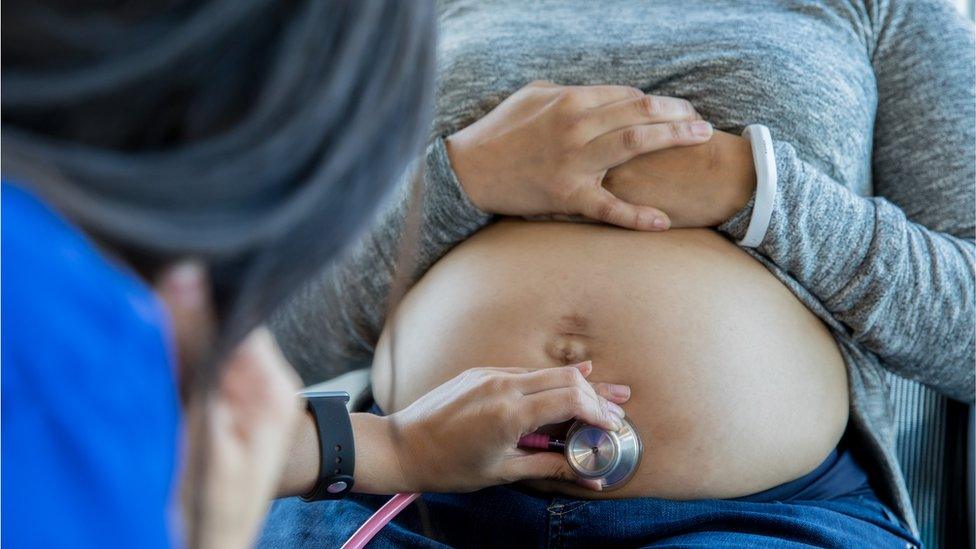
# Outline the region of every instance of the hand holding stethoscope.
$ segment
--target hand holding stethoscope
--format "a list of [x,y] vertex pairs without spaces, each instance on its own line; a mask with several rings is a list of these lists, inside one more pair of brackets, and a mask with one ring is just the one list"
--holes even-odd
[[[352,416],[371,417],[373,422],[386,421],[395,441],[385,455],[399,455],[401,486],[383,486],[380,491],[394,490],[398,492],[358,529],[344,545],[344,549],[361,549],[394,517],[424,491],[470,491],[489,486],[531,479],[569,480],[592,490],[613,489],[627,482],[639,464],[642,451],[640,438],[618,404],[630,399],[630,387],[604,383],[590,384],[586,379],[593,367],[590,361],[574,365],[535,371],[521,368],[484,368],[469,370],[423,396],[407,408],[385,419],[358,413]],[[565,442],[535,431],[541,427],[574,420]]]
[[[619,405],[630,398],[630,387],[605,383],[590,384],[586,379],[594,369],[592,363],[588,361],[576,365],[538,370],[519,368],[480,368],[469,370],[431,391],[403,410],[381,419],[388,422],[402,469],[403,486],[384,486],[381,492],[466,491],[527,479],[552,479],[570,481],[595,490],[601,489],[600,482],[579,478],[562,454],[547,452],[530,452],[517,447],[520,438],[546,425],[556,424],[575,419],[612,431],[623,429],[624,412]],[[356,468],[368,475],[367,468]]]
[[[434,389],[403,410],[386,417],[363,413],[350,414],[356,442],[356,491],[384,494],[428,491],[461,492],[526,479],[554,479],[570,481],[598,491],[604,485],[598,480],[582,478],[563,453],[530,451],[518,447],[520,439],[542,426],[576,420],[614,432],[629,429],[619,405],[630,399],[629,386],[586,381],[594,366],[586,362],[577,365],[537,370],[521,368],[479,368],[468,371]],[[185,412],[187,424],[196,424],[201,414],[209,414],[211,472],[207,479],[205,523],[200,525],[200,546],[247,546],[258,530],[269,497],[307,493],[317,477],[320,450],[314,423],[294,397],[300,382],[267,330],[258,329],[227,360],[218,389],[206,406],[189,406]],[[181,355],[206,350],[212,335],[212,313],[206,272],[197,264],[183,264],[162,275],[157,290],[172,317],[174,338]]]

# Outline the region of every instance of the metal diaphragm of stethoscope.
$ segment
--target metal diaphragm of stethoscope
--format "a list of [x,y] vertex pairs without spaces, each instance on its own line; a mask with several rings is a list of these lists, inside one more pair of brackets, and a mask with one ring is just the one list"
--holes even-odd
[[569,430],[564,451],[567,461],[576,474],[582,478],[600,481],[604,490],[612,490],[626,484],[635,473],[642,459],[643,449],[642,441],[633,424],[625,417],[622,428],[618,431],[610,431],[577,421]]
[[574,422],[568,430],[565,441],[559,440],[543,434],[534,433],[521,438],[519,442],[520,447],[530,449],[538,449],[563,452],[568,463],[576,475],[584,479],[600,481],[603,490],[612,490],[622,486],[631,479],[641,462],[643,451],[642,441],[634,425],[628,418],[623,418],[621,430],[611,431],[578,421]]

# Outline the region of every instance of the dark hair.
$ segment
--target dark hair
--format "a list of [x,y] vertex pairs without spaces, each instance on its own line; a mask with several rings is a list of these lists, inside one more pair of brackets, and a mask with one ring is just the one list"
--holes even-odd
[[[216,356],[226,351],[264,319],[356,235],[420,149],[429,121],[432,98],[434,35],[433,3],[419,0],[322,0],[104,1],[95,8],[67,0],[29,0],[4,3],[2,29],[2,176],[28,185],[147,277],[164,264],[190,255],[206,263],[213,279],[220,331]],[[197,545],[204,498],[201,481],[207,469],[206,416],[202,425],[189,426],[199,451],[189,459],[187,475],[195,489],[190,511],[189,546]],[[195,366],[192,398],[207,397],[218,376],[216,357]]]
[[429,118],[433,72],[433,10],[430,2],[383,0],[290,1],[286,0],[143,1],[103,2],[96,10],[68,0],[4,3],[2,55],[2,149],[4,178],[21,180],[145,274],[176,258],[194,256],[210,267],[225,350],[263,320],[304,280],[320,270],[357,232],[421,146]]

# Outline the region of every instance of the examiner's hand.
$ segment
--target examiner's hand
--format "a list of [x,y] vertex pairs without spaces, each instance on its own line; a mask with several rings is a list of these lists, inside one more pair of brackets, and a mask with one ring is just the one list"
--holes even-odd
[[[181,483],[182,509],[192,538],[185,540],[187,545],[205,548],[250,547],[262,523],[269,499],[273,496],[287,458],[292,437],[301,417],[301,402],[294,396],[300,385],[298,376],[284,358],[267,328],[257,328],[224,360],[219,380],[211,394],[189,392],[183,416],[188,430]],[[201,263],[185,262],[164,271],[158,277],[156,290],[169,312],[184,377],[193,372],[187,365],[200,364],[213,344],[215,323],[207,272]]]
[[451,163],[465,191],[476,206],[491,213],[513,215],[579,214],[601,221],[633,229],[662,230],[670,226],[667,215],[655,207],[632,204],[618,198],[601,184],[607,170],[643,153],[706,142],[712,135],[711,125],[701,119],[687,100],[646,95],[638,89],[624,86],[561,86],[546,82],[534,82],[517,91],[479,121],[449,137],[446,142]]
[[[394,485],[380,485],[381,480],[375,473],[384,469],[376,453],[363,451],[363,459],[374,462],[373,471],[360,465],[360,440],[367,441],[357,430],[357,478],[362,470],[365,483],[376,482],[373,486],[360,486],[366,491],[442,491],[463,492],[525,479],[551,479],[571,481],[592,489],[600,489],[599,482],[579,480],[572,472],[562,453],[530,452],[517,448],[519,438],[543,426],[578,419],[607,429],[618,430],[622,425],[623,410],[617,405],[630,399],[630,387],[604,383],[590,384],[586,379],[592,370],[592,363],[586,362],[578,365],[537,370],[514,368],[481,368],[470,370],[436,388],[406,408],[386,418],[363,418],[375,423],[386,421],[390,442],[382,449],[396,456],[399,473],[393,477]],[[378,430],[374,430],[371,442],[375,445]]]

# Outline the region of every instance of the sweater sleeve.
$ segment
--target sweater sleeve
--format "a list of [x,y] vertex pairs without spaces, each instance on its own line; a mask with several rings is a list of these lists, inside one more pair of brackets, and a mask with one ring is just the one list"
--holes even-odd
[[[378,219],[344,257],[299,291],[271,320],[270,326],[287,359],[294,365],[306,383],[318,382],[340,374],[369,357],[382,330],[405,222],[410,204],[410,183],[405,180],[398,188],[394,199]],[[419,237],[415,250],[414,272],[409,273],[411,283],[421,276],[435,261],[490,221],[491,215],[475,207],[467,197],[451,167],[443,139],[437,138],[426,150]]]
[[[925,384],[958,400],[974,401],[974,307],[976,187],[976,105],[973,27],[956,13],[948,2],[922,0],[874,5],[875,32],[872,56],[879,98],[874,134],[873,171],[874,197],[860,197],[806,162],[789,143],[773,140],[780,183],[768,232],[756,251],[786,271],[823,303],[827,310],[849,330],[849,335],[879,356],[890,371]],[[745,233],[752,209],[751,203],[718,229],[739,240]]]

